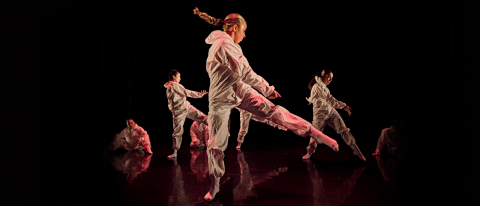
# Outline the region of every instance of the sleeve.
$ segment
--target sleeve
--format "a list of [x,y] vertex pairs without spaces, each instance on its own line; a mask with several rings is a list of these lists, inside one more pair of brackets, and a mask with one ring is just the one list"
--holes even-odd
[[202,94],[199,92],[186,89],[185,88],[185,92],[187,96],[187,97],[194,98],[201,98],[205,95],[203,94]]
[[316,95],[317,97],[318,90],[316,85],[315,84],[311,90],[311,93],[309,99],[308,97],[308,101],[311,103],[314,103],[314,99]]
[[[327,104],[331,105],[334,108],[339,109],[343,109],[346,105],[346,104],[342,102],[337,100],[328,92],[324,91],[322,94],[323,98],[326,100]],[[321,89],[319,88],[318,88],[319,90]]]
[[178,95],[182,97],[185,97],[186,96],[186,92],[184,87],[177,83],[171,86],[171,91],[173,95]]
[[385,133],[387,129],[383,129],[381,133],[380,137],[377,142],[377,145],[375,153],[380,153],[380,155],[383,150],[385,145]]
[[273,85],[271,87],[268,82],[259,75],[256,74],[248,64],[246,75],[245,73],[245,75],[243,79],[243,82],[253,87],[259,91],[266,97],[270,96],[274,90],[275,89]]
[[143,141],[143,145],[145,145],[149,147],[150,148],[151,148],[151,144],[148,133],[142,128],[140,128],[140,135]]
[[117,134],[120,139],[126,137],[126,134],[127,128],[123,129],[119,134]]
[[200,141],[197,136],[196,132],[198,131],[198,123],[194,121],[191,126],[190,129],[190,135],[193,143],[194,142],[200,142]]

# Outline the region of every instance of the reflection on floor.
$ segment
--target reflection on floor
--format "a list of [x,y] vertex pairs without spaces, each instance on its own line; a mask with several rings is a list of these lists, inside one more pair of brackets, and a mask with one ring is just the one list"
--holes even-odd
[[[301,160],[304,148],[292,146],[281,146],[258,150],[254,149],[237,151],[233,148],[228,148],[225,152],[226,175],[221,179],[220,191],[215,199],[209,203],[204,201],[203,197],[210,188],[210,180],[208,174],[207,154],[205,149],[197,149],[181,148],[178,157],[172,160],[167,160],[168,148],[159,152],[159,146],[154,155],[147,155],[140,151],[118,152],[110,155],[107,159],[104,173],[105,177],[105,186],[108,194],[104,194],[105,202],[110,205],[286,205],[402,205],[401,194],[401,165],[393,157],[367,157],[367,163],[357,161],[350,151],[336,153],[321,150],[314,154],[310,160]],[[127,173],[127,181],[124,180]]]

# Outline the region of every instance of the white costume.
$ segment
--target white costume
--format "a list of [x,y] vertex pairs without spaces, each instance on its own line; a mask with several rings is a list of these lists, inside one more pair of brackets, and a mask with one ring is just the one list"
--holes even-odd
[[208,137],[209,135],[208,130],[208,126],[203,123],[193,122],[190,128],[190,135],[192,140],[190,144],[191,147],[204,147],[206,142],[208,141]]
[[[274,87],[269,85],[266,81],[252,70],[239,45],[234,43],[233,39],[225,32],[217,30],[212,32],[206,39],[206,44],[212,44],[209,50],[206,67],[210,79],[208,124],[209,130],[209,141],[207,150],[209,169],[209,173],[212,178],[213,190],[218,189],[218,185],[219,179],[225,174],[224,157],[223,151],[226,149],[228,143],[229,129],[229,121],[231,110],[236,107],[251,113],[256,116],[269,120],[276,124],[282,125],[289,130],[302,137],[311,136],[320,143],[324,143],[338,152],[338,146],[337,142],[311,126],[311,124],[303,119],[291,113],[283,107],[275,105],[266,99],[264,96],[269,96],[274,91]],[[212,191],[207,194],[206,199],[213,198],[216,191]],[[255,90],[252,87],[260,91],[263,96]],[[208,195],[213,193],[213,197]]]
[[120,133],[115,135],[115,137],[111,144],[107,147],[106,152],[114,151],[115,150],[119,148],[122,148],[128,150],[128,151],[133,150],[143,150],[145,149],[148,153],[152,153],[151,150],[151,144],[149,138],[149,136],[145,130],[141,127],[137,125],[132,129],[131,130],[128,126],[128,120],[127,123],[127,128],[126,128]]
[[400,133],[392,126],[391,127],[383,129],[381,133],[380,137],[377,142],[376,153],[382,154],[386,150],[388,154],[395,156],[399,154],[400,150],[399,149],[401,137]]
[[[307,98],[309,102],[313,103],[313,118],[312,125],[317,129],[323,132],[326,125],[328,125],[333,128],[337,133],[341,135],[342,139],[354,150],[354,154],[358,156],[365,161],[365,159],[361,153],[357,146],[354,138],[350,131],[346,126],[343,120],[339,114],[335,109],[342,109],[347,105],[342,102],[337,100],[331,95],[329,90],[322,80],[320,76],[315,76],[316,83],[312,86],[310,98]],[[311,138],[309,144],[307,148],[307,155],[303,157],[308,160],[309,154],[314,153],[318,143],[316,142],[314,138]]]
[[238,143],[243,143],[245,137],[248,132],[250,120],[252,119],[259,122],[265,123],[273,127],[278,127],[276,128],[286,131],[288,130],[286,128],[271,121],[265,118],[264,118],[254,115],[251,113],[237,107],[234,107],[239,110],[240,114],[240,120],[241,124],[238,135],[237,140]]
[[172,149],[179,150],[181,145],[183,132],[183,126],[186,118],[192,119],[192,120],[200,123],[207,124],[207,116],[190,104],[186,99],[186,97],[196,98],[200,98],[204,95],[199,92],[193,91],[186,89],[180,84],[176,82],[170,81],[163,86],[168,89],[166,92],[168,100],[168,109],[172,112],[173,124],[173,128],[174,130],[172,136],[173,140],[173,144]]

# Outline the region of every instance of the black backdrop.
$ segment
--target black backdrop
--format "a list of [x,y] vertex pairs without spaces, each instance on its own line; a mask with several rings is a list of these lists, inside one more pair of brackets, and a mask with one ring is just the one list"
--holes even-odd
[[[343,111],[339,111],[366,157],[371,154],[382,129],[389,126],[393,118],[402,118],[407,130],[406,172],[411,180],[411,190],[418,194],[408,198],[435,198],[439,195],[470,201],[479,189],[462,190],[478,183],[476,164],[478,160],[477,148],[480,144],[476,131],[478,106],[479,30],[478,4],[453,1],[410,1],[317,3],[313,4],[289,2],[268,4],[167,2],[154,4],[122,1],[43,1],[39,2],[20,2],[8,6],[4,25],[6,85],[9,106],[5,107],[6,113],[11,114],[13,144],[15,149],[22,151],[15,156],[13,173],[20,176],[14,182],[14,198],[21,202],[59,202],[59,196],[73,200],[79,196],[94,198],[93,192],[73,188],[102,180],[101,172],[83,174],[83,170],[101,170],[100,153],[119,131],[125,127],[125,118],[132,117],[141,126],[147,130],[154,145],[171,144],[172,122],[163,85],[171,68],[182,72],[182,85],[194,91],[209,90],[209,81],[205,66],[209,46],[203,41],[214,28],[191,13],[195,6],[213,16],[223,18],[230,13],[239,13],[247,20],[248,28],[241,46],[253,69],[275,87],[282,97],[271,101],[308,120],[312,121],[312,109],[304,98],[309,96],[308,83],[316,72],[326,68],[334,71],[334,79],[329,88],[334,96],[353,108],[351,118]],[[305,147],[309,139],[296,137],[292,132],[285,133],[253,121],[245,143],[258,145],[295,143]],[[230,142],[234,145],[239,126],[239,113],[233,110]],[[208,114],[208,100],[206,96],[200,99],[187,99],[204,114]],[[185,122],[184,148],[190,140],[188,130],[192,121]],[[326,128],[325,133],[344,143],[332,128]],[[168,155],[169,151],[157,151],[155,155]]]

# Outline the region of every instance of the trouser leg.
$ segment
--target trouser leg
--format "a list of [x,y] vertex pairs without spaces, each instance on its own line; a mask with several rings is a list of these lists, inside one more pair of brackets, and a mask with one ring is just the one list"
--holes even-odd
[[228,144],[229,130],[229,123],[231,108],[215,108],[214,106],[210,106],[208,116],[208,125],[209,135],[207,151],[208,163],[210,177],[219,178],[223,176],[225,172],[224,159],[224,154],[223,152],[226,148]]
[[333,148],[336,144],[336,141],[325,135],[318,130],[312,127],[311,123],[310,123],[298,116],[291,113],[283,107],[278,105],[278,107],[269,101],[263,96],[254,90],[252,92],[246,95],[241,103],[238,107],[244,110],[262,118],[269,120],[276,124],[284,126],[287,129],[302,137],[310,136],[315,138],[318,142],[322,142]]
[[173,124],[173,130],[174,130],[172,135],[173,143],[172,148],[175,150],[179,150],[181,145],[183,132],[184,132],[183,126],[188,113],[187,110],[182,110],[184,111],[180,111],[172,112]]
[[244,110],[239,110],[240,112],[240,118],[241,124],[237,139],[237,142],[242,143],[244,142],[244,139],[247,133],[248,133],[249,125],[252,115],[252,113],[250,113]]
[[[326,115],[327,114],[323,114],[315,117],[312,123],[312,126],[322,132],[327,124],[328,118]],[[311,137],[309,143],[309,144],[307,147],[307,153],[309,154],[314,154],[318,144],[318,142],[314,139],[316,138]]]

